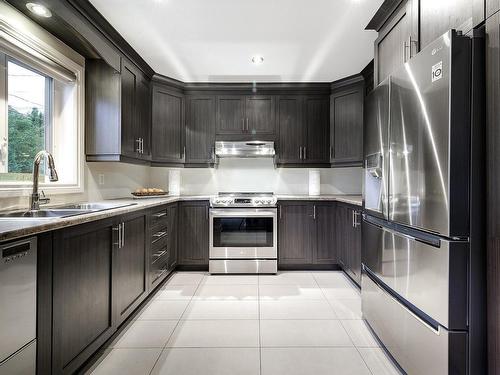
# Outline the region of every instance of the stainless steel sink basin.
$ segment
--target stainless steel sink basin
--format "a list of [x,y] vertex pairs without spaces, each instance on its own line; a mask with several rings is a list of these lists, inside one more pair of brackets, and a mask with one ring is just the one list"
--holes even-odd
[[66,217],[83,214],[87,213],[92,211],[77,209],[40,209],[42,210],[24,211],[19,211],[0,214],[0,218],[29,218],[44,219],[61,218]]
[[102,202],[98,203],[83,203],[69,204],[57,207],[57,209],[75,209],[91,211],[99,211],[135,205],[137,203],[129,203],[109,202]]
[[125,203],[111,202],[105,203],[82,203],[72,204],[51,208],[37,210],[23,211],[19,211],[4,213],[0,213],[0,218],[13,218],[11,219],[20,218],[45,219],[61,218],[84,214],[134,205],[137,203]]

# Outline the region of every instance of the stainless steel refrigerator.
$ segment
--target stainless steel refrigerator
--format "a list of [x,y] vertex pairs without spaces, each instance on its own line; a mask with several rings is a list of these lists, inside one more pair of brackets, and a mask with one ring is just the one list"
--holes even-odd
[[424,49],[376,87],[366,100],[365,125],[364,214],[362,229],[363,244],[362,309],[364,318],[385,347],[406,373],[413,374],[470,374],[472,347],[469,333],[470,323],[470,293],[471,277],[470,266],[471,140],[473,47],[471,38],[449,31]]

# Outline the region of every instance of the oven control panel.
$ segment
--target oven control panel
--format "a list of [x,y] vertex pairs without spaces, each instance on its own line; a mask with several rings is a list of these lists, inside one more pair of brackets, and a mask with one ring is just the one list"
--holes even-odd
[[218,196],[211,199],[211,203],[212,207],[272,207],[276,206],[277,202],[276,197],[272,196],[241,197],[236,197]]

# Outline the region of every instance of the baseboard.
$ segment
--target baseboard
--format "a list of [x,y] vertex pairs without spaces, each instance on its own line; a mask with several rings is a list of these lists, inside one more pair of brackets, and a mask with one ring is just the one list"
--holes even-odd
[[175,269],[175,271],[197,271],[204,272],[208,271],[208,264],[204,265],[177,265]]
[[316,271],[333,270],[337,271],[342,270],[340,266],[337,264],[324,264],[316,265],[288,264],[278,264],[278,270],[302,271]]

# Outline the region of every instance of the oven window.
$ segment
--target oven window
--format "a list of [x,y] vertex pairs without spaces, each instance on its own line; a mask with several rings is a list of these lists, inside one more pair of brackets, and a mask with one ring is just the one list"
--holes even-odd
[[213,247],[273,247],[273,218],[269,217],[256,218],[240,217],[226,217],[222,218],[213,218]]

